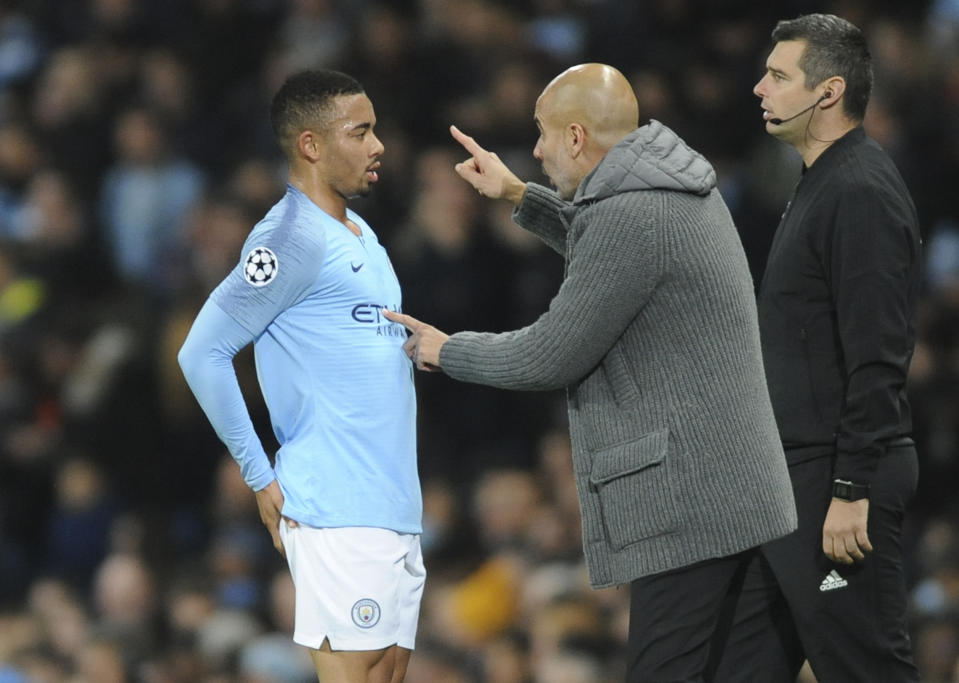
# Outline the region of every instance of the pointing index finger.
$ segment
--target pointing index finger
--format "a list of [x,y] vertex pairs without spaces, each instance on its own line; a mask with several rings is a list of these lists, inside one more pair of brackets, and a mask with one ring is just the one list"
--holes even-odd
[[475,157],[476,155],[485,151],[472,137],[467,135],[458,129],[455,125],[451,125],[450,130],[452,137],[458,142],[471,154]]
[[411,316],[394,311],[383,309],[383,315],[392,321],[403,325],[411,331],[415,332],[417,328],[421,327],[422,323]]

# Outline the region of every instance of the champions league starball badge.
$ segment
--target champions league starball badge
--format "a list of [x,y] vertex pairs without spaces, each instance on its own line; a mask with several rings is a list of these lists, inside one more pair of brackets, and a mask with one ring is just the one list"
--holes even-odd
[[250,251],[244,262],[243,274],[247,282],[254,286],[259,287],[267,285],[275,278],[278,271],[278,260],[274,252],[266,247],[257,247]]
[[362,628],[371,628],[377,624],[380,618],[380,607],[373,599],[361,599],[354,604],[351,611],[352,619],[355,624]]

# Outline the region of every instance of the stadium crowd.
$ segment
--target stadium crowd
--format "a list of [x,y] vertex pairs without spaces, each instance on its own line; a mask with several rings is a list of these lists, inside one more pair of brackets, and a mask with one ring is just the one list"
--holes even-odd
[[[236,264],[246,232],[283,192],[284,167],[268,126],[269,98],[290,71],[311,66],[338,68],[362,81],[374,104],[386,153],[374,193],[352,204],[386,243],[404,288],[404,310],[447,331],[511,329],[531,321],[546,307],[562,276],[562,260],[511,224],[508,207],[483,202],[451,169],[464,155],[447,136],[453,122],[527,178],[543,180],[534,158],[533,104],[549,78],[571,64],[596,60],[614,65],[631,78],[644,118],[664,121],[714,164],[758,282],[773,231],[798,172],[799,158],[764,132],[758,100],[753,94],[775,21],[815,10],[839,13],[868,32],[877,80],[865,127],[896,160],[918,206],[926,248],[919,336],[909,386],[921,463],[920,484],[905,534],[915,652],[926,682],[959,681],[959,200],[959,1],[787,0],[763,7],[745,0],[29,0],[0,2],[0,683],[299,683],[316,679],[308,654],[291,642],[292,581],[258,518],[254,497],[187,390],[175,354],[207,293]],[[424,549],[429,575],[409,682],[589,683],[621,680],[629,589],[589,590],[586,580],[562,394],[510,394],[418,372],[420,471],[424,484]],[[271,435],[248,351],[237,360],[243,386],[263,439]]]

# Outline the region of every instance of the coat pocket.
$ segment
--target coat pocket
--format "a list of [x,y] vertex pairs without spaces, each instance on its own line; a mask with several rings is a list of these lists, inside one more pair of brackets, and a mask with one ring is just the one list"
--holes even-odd
[[678,519],[671,481],[668,454],[668,430],[662,430],[647,434],[633,440],[594,451],[592,455],[592,467],[589,480],[591,488],[598,497],[608,542],[617,551],[633,543],[676,531]]

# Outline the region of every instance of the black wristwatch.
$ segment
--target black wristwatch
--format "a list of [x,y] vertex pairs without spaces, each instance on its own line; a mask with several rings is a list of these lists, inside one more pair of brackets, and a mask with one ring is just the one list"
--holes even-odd
[[839,499],[847,502],[851,502],[863,499],[868,498],[870,489],[869,485],[857,484],[847,480],[835,479],[832,485],[832,496]]

